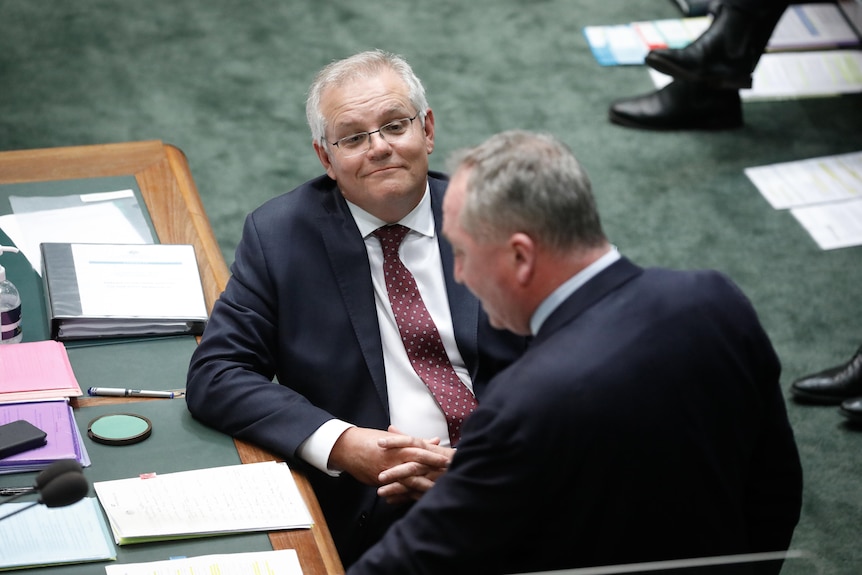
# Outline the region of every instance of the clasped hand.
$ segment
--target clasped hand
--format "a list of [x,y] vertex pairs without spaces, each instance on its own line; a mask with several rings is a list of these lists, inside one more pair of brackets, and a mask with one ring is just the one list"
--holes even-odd
[[439,446],[439,438],[422,439],[403,434],[391,425],[387,431],[357,427],[351,428],[344,432],[333,448],[330,458],[330,465],[348,473],[361,482],[378,487],[378,494],[390,503],[397,503],[418,499],[433,486],[436,480],[445,472],[454,453],[454,449]]

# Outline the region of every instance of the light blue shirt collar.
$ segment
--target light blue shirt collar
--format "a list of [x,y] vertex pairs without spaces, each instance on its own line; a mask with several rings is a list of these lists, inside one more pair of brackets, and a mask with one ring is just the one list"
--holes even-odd
[[616,246],[612,246],[608,252],[555,289],[535,310],[530,321],[530,328],[533,335],[538,333],[542,325],[555,309],[572,294],[600,272],[619,260],[621,256]]

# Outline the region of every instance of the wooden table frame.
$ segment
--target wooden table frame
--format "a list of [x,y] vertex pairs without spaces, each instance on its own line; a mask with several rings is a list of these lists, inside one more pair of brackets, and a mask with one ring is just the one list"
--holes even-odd
[[[6,184],[87,178],[134,175],[161,243],[190,244],[194,246],[202,280],[206,304],[209,312],[227,283],[229,272],[191,175],[186,157],[179,148],[157,141],[138,142],[0,152],[0,184]],[[315,521],[313,529],[271,532],[269,536],[273,549],[296,549],[304,575],[342,574],[344,570],[315,495],[307,479],[295,470],[293,475]],[[281,459],[258,447],[239,440],[234,440],[241,460],[246,463]],[[79,401],[79,405],[92,405],[112,400],[112,398],[87,398]]]

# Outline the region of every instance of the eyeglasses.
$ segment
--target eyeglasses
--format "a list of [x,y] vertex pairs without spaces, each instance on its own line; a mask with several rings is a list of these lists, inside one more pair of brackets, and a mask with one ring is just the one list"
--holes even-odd
[[410,118],[404,118],[390,122],[373,131],[367,132],[360,132],[341,138],[334,142],[330,142],[330,145],[336,146],[341,150],[343,157],[347,158],[360,155],[366,153],[371,147],[371,138],[372,134],[378,133],[383,140],[390,144],[396,143],[402,140],[408,133],[413,122],[419,115],[418,113]]

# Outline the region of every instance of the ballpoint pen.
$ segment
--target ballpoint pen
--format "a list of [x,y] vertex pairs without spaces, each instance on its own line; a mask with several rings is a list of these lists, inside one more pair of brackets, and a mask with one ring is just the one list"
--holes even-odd
[[0,488],[0,496],[9,496],[26,494],[34,491],[34,489],[31,485],[30,487],[10,487]]
[[138,389],[115,388],[101,387],[89,387],[88,394],[92,396],[134,397],[170,398],[174,398],[182,395],[182,392],[164,391],[158,391]]

